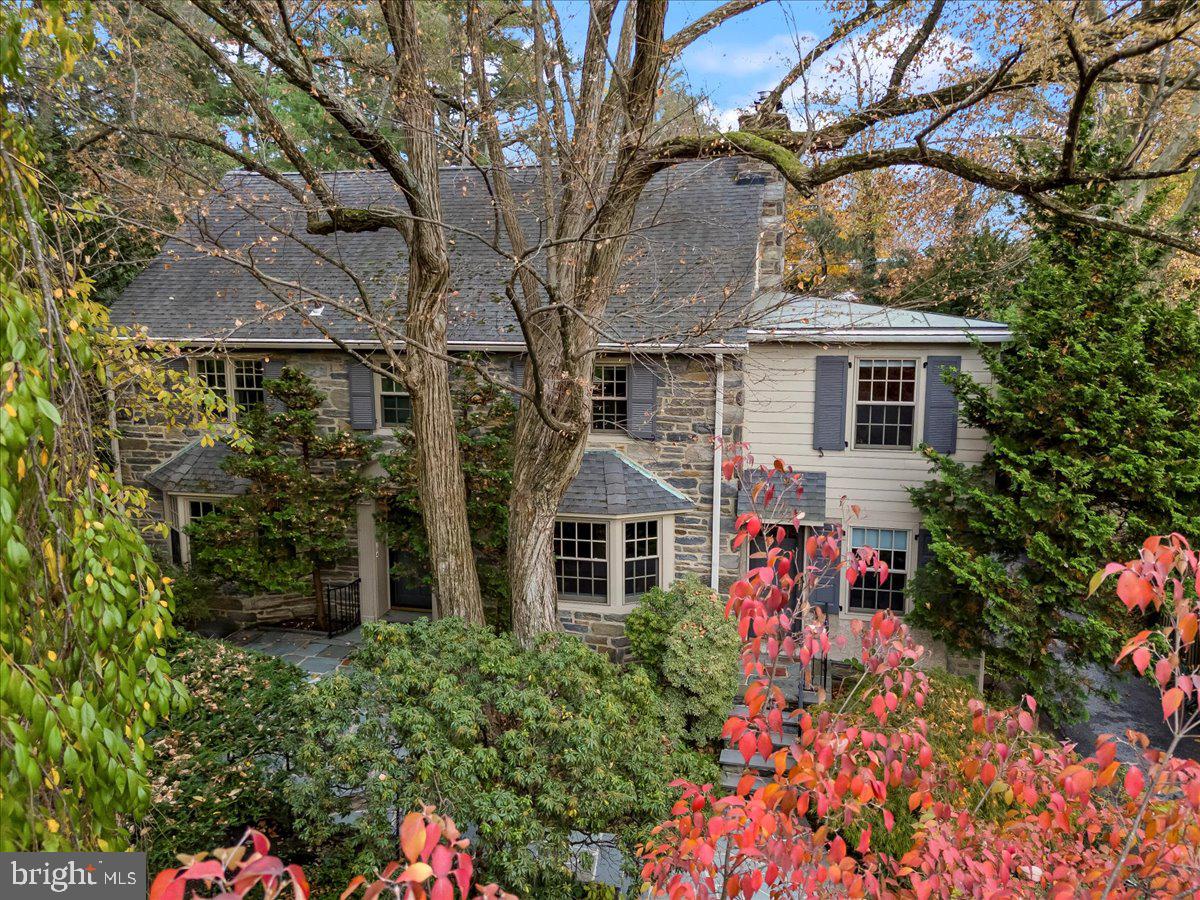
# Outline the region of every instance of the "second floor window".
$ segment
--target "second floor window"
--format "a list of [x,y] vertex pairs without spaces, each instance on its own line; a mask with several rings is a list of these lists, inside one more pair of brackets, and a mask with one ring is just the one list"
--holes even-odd
[[628,426],[628,367],[623,365],[601,365],[596,367],[593,385],[593,395],[592,426],[594,430],[608,431],[613,430],[626,430]]
[[244,409],[265,403],[266,398],[264,386],[264,364],[263,360],[231,359],[219,357],[202,357],[195,360],[195,375],[214,393],[230,404],[232,416],[233,408]]
[[400,383],[391,377],[381,376],[380,405],[380,420],[382,425],[386,427],[394,427],[407,425],[410,421],[412,416],[412,407],[411,398]]
[[264,387],[264,363],[260,360],[249,360],[239,359],[234,361],[234,402],[239,409],[249,409],[250,407],[264,404],[266,399]]
[[899,359],[864,359],[859,361],[854,410],[855,447],[880,448],[913,448],[916,402],[916,361]]

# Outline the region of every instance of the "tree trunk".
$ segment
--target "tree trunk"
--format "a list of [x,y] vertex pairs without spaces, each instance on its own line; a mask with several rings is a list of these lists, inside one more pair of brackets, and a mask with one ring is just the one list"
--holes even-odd
[[383,9],[394,44],[399,72],[394,96],[403,121],[412,180],[405,192],[413,217],[409,239],[409,268],[407,294],[405,381],[412,399],[418,485],[423,522],[429,544],[434,589],[440,615],[453,615],[475,625],[484,625],[482,598],[473,553],[466,503],[466,491],[450,387],[449,364],[433,355],[447,349],[447,292],[450,270],[447,241],[441,222],[439,155],[434,124],[434,101],[428,87],[416,3],[388,3]]
[[[434,591],[440,616],[457,616],[472,624],[484,625],[483,603],[475,564],[466,505],[466,492],[455,418],[451,396],[448,364],[410,345],[406,360],[408,375],[406,381],[412,397],[412,424],[415,440],[418,486],[422,516],[429,546]],[[438,325],[422,322],[423,316],[413,314],[414,306],[411,299],[407,330],[414,342],[427,346],[439,346],[431,333],[438,331]],[[441,315],[441,342],[445,341],[445,322]],[[441,302],[430,300],[423,308],[439,307]],[[420,279],[410,274],[413,283]],[[444,293],[444,282],[438,293]]]
[[521,452],[515,455],[509,507],[508,540],[508,572],[512,595],[512,626],[514,635],[520,646],[531,647],[539,633],[560,629],[557,611],[557,588],[553,549],[554,522],[561,499],[580,467],[587,436],[586,426],[575,434],[565,434],[546,427],[530,403],[524,403],[518,415],[515,445]]

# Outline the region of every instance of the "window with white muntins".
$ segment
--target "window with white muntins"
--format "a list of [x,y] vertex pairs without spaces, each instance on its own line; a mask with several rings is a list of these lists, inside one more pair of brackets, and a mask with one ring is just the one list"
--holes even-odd
[[878,528],[852,527],[851,532],[851,548],[855,550],[865,547],[873,548],[889,569],[887,579],[881,581],[879,573],[873,570],[859,575],[849,590],[848,609],[853,612],[873,613],[878,610],[889,610],[903,615],[906,609],[904,592],[909,571],[909,552],[910,532],[906,530]]
[[402,384],[394,378],[386,376],[380,376],[379,407],[379,421],[383,427],[392,428],[406,426],[411,422],[412,414],[412,404],[410,396]]
[[264,384],[265,369],[263,359],[253,359],[217,357],[200,357],[193,360],[195,375],[215,394],[225,400],[231,418],[235,418],[237,409],[244,411],[252,407],[264,404],[266,399]]
[[916,419],[917,375],[917,361],[913,359],[876,359],[858,360],[854,408],[854,447],[913,449]]
[[592,429],[600,431],[622,431],[628,429],[629,419],[629,367],[625,365],[598,365],[595,370],[593,385],[593,396]]

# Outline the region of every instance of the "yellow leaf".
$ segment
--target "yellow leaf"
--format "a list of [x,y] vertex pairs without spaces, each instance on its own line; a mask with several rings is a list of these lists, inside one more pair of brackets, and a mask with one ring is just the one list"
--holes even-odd
[[46,821],[48,830],[52,833],[58,833],[60,826],[56,819],[51,818]]
[[52,661],[56,661],[58,657],[56,652],[52,650],[47,652],[48,658]]

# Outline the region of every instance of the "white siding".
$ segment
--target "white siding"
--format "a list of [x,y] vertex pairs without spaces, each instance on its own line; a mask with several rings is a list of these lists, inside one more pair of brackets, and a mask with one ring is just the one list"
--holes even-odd
[[[977,350],[969,344],[874,344],[752,343],[745,365],[745,438],[757,462],[769,464],[776,457],[800,471],[824,471],[827,475],[827,523],[843,521],[843,502],[860,506],[860,516],[844,524],[909,530],[910,573],[916,567],[916,533],[921,523],[918,511],[912,506],[906,489],[929,480],[929,465],[918,450],[860,449],[853,448],[852,411],[856,389],[854,368],[848,368],[846,436],[851,445],[844,451],[820,453],[813,448],[815,385],[815,358],[819,355],[846,355],[851,363],[860,358],[917,359],[915,446],[922,442],[925,387],[928,373],[923,364],[929,356],[961,355],[962,369],[986,384],[990,376]],[[970,464],[979,463],[987,447],[982,432],[959,424],[956,460]],[[847,584],[839,578],[842,614],[831,622],[831,634],[847,636],[849,644],[833,656],[854,656],[857,643],[848,633]],[[931,651],[931,662],[944,666],[948,662],[944,648],[917,634]]]
[[[963,370],[985,381],[988,373],[977,351],[971,345],[934,345],[888,344],[827,346],[803,343],[751,345],[745,372],[745,436],[758,462],[768,462],[777,457],[801,471],[826,471],[829,521],[840,519],[840,497],[862,508],[861,523],[887,527],[916,527],[918,518],[905,489],[929,480],[929,466],[918,450],[854,449],[850,413],[855,394],[854,370],[849,370],[846,435],[851,444],[845,451],[820,453],[812,448],[815,388],[814,361],[818,355],[845,355],[851,358],[893,358],[918,359],[915,444],[921,443],[925,386],[928,374],[922,364],[929,355],[961,355]],[[960,424],[955,459],[967,463],[979,463],[986,447],[983,433]]]

